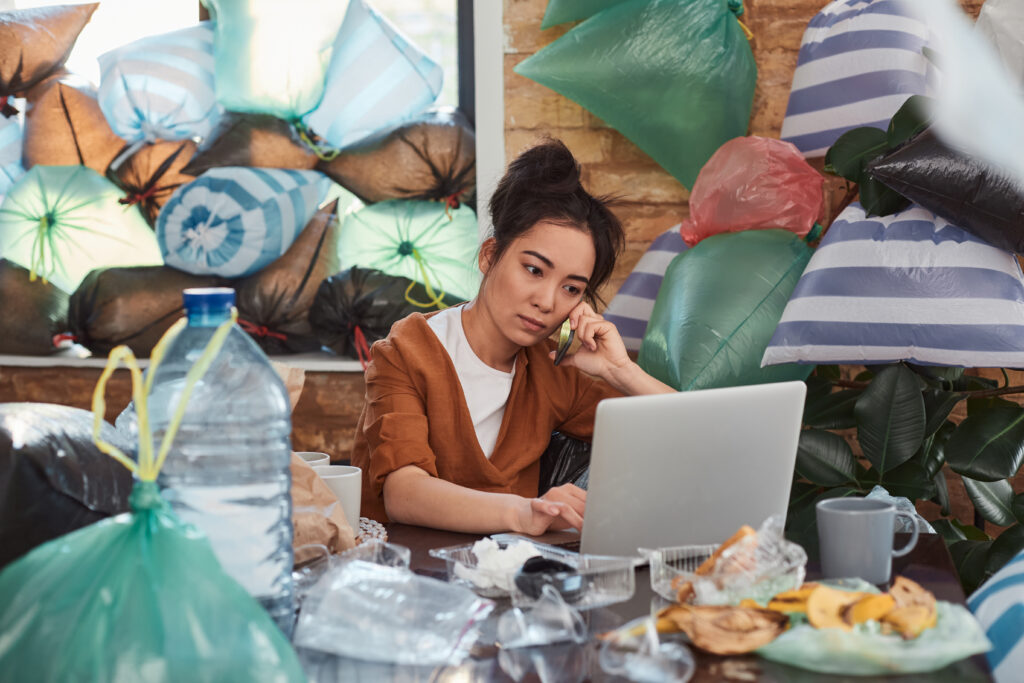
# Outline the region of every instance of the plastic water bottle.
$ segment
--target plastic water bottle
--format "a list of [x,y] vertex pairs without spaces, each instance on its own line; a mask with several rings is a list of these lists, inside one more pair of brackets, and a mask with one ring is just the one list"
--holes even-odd
[[[236,324],[201,380],[193,387],[184,416],[158,479],[164,496],[182,520],[195,525],[207,535],[224,570],[262,604],[286,635],[290,636],[294,617],[292,572],[293,559],[290,486],[290,405],[286,388],[260,348]],[[218,326],[229,319],[235,293],[231,288],[185,289],[184,300],[188,323],[172,343],[156,369],[149,400],[149,412],[154,443],[158,449],[181,395],[186,375],[206,347]]]

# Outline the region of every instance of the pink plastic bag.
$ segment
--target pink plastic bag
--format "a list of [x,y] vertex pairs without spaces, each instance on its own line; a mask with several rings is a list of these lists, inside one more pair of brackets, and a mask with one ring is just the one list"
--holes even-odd
[[690,199],[690,217],[681,224],[680,233],[690,248],[712,234],[758,229],[786,229],[804,237],[824,213],[823,177],[807,163],[793,144],[774,139],[751,136],[734,138],[720,147],[702,168],[693,187]]

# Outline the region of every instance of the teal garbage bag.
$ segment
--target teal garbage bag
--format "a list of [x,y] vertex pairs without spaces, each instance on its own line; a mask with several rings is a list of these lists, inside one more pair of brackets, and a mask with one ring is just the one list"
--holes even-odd
[[369,205],[347,216],[341,230],[339,242],[339,260],[344,268],[355,266],[374,268],[388,275],[405,278],[422,283],[430,299],[409,302],[431,310],[448,295],[464,301],[474,297],[479,287],[480,273],[477,262],[478,232],[476,215],[469,207],[463,206],[453,210],[438,202],[407,200],[391,200]]
[[118,187],[89,168],[82,166],[37,166],[28,170],[9,190],[0,207],[0,253],[8,260],[30,270],[32,280],[38,277],[50,282],[66,293],[74,292],[91,269],[107,266],[162,265],[163,261],[156,238],[137,207],[119,204],[123,194]]
[[214,20],[214,80],[217,100],[227,111],[270,114],[289,121],[294,120],[316,107],[324,93],[326,71],[331,59],[333,43],[348,9],[348,0],[288,0],[202,0]]
[[[93,396],[95,445],[134,471],[138,480],[129,498],[131,512],[108,518],[41,545],[6,567],[0,575],[0,665],[5,681],[103,681],[107,682],[240,681],[304,681],[298,660],[288,641],[257,601],[223,571],[206,537],[197,529],[180,521],[161,497],[155,480],[177,427],[167,430],[158,457],[154,457],[141,373],[128,347],[115,348]],[[137,462],[101,438],[104,385],[122,357],[129,361],[139,418],[139,454]],[[232,322],[222,325],[187,376],[178,410],[179,419],[190,393],[221,346]],[[158,364],[169,339],[181,329],[180,323],[165,335],[152,354],[151,370]]]
[[747,133],[757,72],[755,62],[744,29],[731,7],[740,12],[742,5],[725,0],[632,0],[606,8],[518,65],[514,71],[572,99],[627,137],[685,186],[691,188],[701,167],[724,142]]
[[[662,282],[640,350],[638,363],[648,373],[680,391],[806,379],[815,366],[790,364],[760,368],[760,362],[793,290],[812,255],[812,250],[803,239],[791,232],[782,230],[753,230],[710,236],[672,260]],[[807,238],[816,239],[816,230]]]
[[603,10],[620,3],[625,0],[549,0],[542,23],[541,28],[546,29],[563,23],[585,19]]

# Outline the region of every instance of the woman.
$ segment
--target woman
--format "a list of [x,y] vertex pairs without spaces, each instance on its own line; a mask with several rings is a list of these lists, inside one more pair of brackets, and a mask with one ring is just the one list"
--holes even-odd
[[[478,295],[471,302],[426,316],[416,313],[396,323],[387,338],[374,344],[366,374],[366,400],[356,433],[351,463],[363,469],[362,516],[470,533],[509,531],[539,535],[550,528],[581,527],[587,492],[571,484],[553,488],[538,499],[539,460],[555,430],[583,440],[591,438],[597,402],[606,397],[673,391],[632,363],[614,326],[595,312],[590,303],[611,273],[623,240],[621,224],[603,203],[583,190],[576,161],[562,142],[550,141],[528,150],[512,162],[489,203],[495,233],[482,244],[478,258],[483,277]],[[581,345],[556,368],[552,335],[567,317]]]

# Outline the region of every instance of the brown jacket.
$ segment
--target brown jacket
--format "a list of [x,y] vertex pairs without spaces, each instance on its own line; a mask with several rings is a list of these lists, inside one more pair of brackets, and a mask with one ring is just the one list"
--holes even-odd
[[510,493],[534,498],[538,493],[539,459],[549,443],[551,432],[557,430],[579,439],[591,438],[596,407],[601,399],[621,395],[609,385],[568,367],[555,367],[547,355],[554,345],[547,341],[519,351],[515,373],[503,420],[491,459],[486,458],[479,445],[456,371],[449,355],[422,314],[415,313],[394,324],[388,337],[375,343],[371,350],[372,360],[366,371],[366,401],[357,427],[351,459],[353,465],[363,468],[361,515],[387,523],[383,500],[383,482],[390,473],[409,464],[417,466],[433,476],[480,491]]

